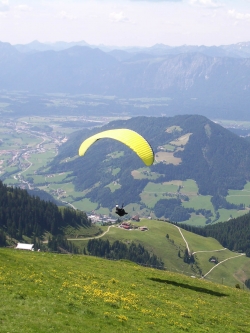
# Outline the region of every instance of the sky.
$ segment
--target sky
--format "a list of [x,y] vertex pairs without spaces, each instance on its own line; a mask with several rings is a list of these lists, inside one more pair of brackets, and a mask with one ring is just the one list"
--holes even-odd
[[15,44],[26,44],[36,40],[44,43],[60,41],[71,42],[84,41],[92,45],[127,46],[152,46],[158,43],[173,46],[186,45],[226,45],[250,41],[250,0],[0,0],[0,41]]

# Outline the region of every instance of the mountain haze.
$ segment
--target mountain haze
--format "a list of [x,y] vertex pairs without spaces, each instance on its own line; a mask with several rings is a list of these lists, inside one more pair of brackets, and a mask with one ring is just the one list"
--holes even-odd
[[96,48],[76,45],[59,51],[49,50],[25,53],[19,52],[17,48],[7,43],[0,43],[0,70],[1,76],[0,89],[10,91],[26,91],[37,94],[42,93],[92,94],[106,96],[115,96],[119,98],[167,98],[169,102],[163,113],[170,115],[182,113],[196,113],[211,117],[218,117],[230,119],[248,119],[250,99],[250,58],[207,55],[194,48],[190,53],[190,48],[184,47],[174,54],[156,54],[143,51],[130,53],[123,50],[114,50],[108,53]]

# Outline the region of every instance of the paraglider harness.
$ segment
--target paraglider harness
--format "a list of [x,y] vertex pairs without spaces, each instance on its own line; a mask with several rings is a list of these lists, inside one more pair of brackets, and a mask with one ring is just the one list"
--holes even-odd
[[118,205],[116,205],[116,209],[115,213],[119,215],[119,216],[123,216],[129,213],[125,212],[124,207],[123,209],[123,204],[120,209]]

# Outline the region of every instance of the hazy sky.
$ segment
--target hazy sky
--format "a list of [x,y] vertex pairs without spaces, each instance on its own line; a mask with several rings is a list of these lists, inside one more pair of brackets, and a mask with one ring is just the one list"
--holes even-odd
[[67,42],[84,40],[88,43],[96,45],[101,44],[123,46],[151,46],[157,43],[162,43],[173,46],[186,44],[193,45],[213,45],[230,44],[239,42],[250,41],[250,0],[47,0],[0,0],[0,41],[5,42],[26,44],[34,40],[44,42],[67,41]]

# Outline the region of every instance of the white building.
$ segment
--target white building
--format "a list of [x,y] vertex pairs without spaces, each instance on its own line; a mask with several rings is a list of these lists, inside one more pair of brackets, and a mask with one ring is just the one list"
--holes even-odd
[[16,247],[16,249],[27,250],[34,251],[34,244],[28,244],[22,243],[18,243]]

